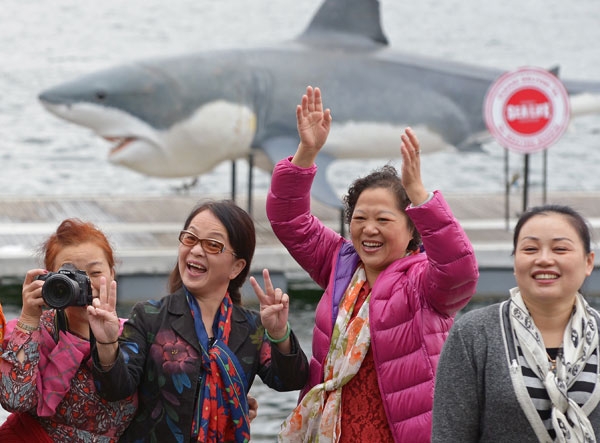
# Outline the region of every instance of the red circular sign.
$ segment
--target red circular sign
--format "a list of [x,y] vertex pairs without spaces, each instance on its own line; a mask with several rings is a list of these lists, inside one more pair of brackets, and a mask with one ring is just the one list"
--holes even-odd
[[528,135],[537,133],[542,130],[550,123],[552,114],[552,103],[549,97],[541,91],[532,89],[522,89],[515,92],[507,101],[504,116],[508,124],[515,132]]
[[568,93],[558,78],[547,71],[537,68],[522,68],[517,71],[506,73],[493,83],[486,95],[484,107],[484,115],[487,127],[500,144],[509,149],[522,153],[530,153],[539,151],[548,147],[560,138],[568,126],[570,115],[570,111]]

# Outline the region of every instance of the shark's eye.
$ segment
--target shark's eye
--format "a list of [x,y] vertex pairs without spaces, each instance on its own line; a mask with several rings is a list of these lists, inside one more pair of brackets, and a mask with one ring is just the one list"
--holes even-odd
[[106,92],[102,90],[97,90],[95,96],[96,94],[96,99],[100,101],[103,101],[106,97],[107,96]]

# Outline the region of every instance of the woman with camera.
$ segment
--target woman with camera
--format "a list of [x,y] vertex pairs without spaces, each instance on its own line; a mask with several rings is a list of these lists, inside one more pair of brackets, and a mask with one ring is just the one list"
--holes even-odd
[[3,353],[0,359],[0,400],[2,407],[12,413],[0,429],[0,441],[5,442],[74,442],[79,441],[116,442],[133,417],[137,406],[136,396],[132,395],[119,401],[106,401],[96,393],[91,368],[90,351],[96,344],[90,330],[86,305],[91,304],[92,297],[97,297],[101,278],[111,282],[115,275],[113,250],[105,235],[92,224],[75,219],[67,219],[62,222],[54,233],[46,240],[41,249],[45,269],[33,269],[27,272],[22,289],[22,309],[18,319],[8,322],[3,344]]

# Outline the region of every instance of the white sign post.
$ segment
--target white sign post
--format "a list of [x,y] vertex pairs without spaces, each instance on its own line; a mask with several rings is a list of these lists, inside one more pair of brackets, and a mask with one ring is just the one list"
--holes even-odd
[[[570,118],[569,96],[564,86],[557,76],[543,69],[534,67],[524,67],[500,76],[489,88],[484,101],[484,118],[489,131],[503,147],[514,152],[525,154],[523,211],[527,209],[529,154],[545,150],[559,139],[567,128]],[[507,186],[506,194],[507,202],[509,190]]]

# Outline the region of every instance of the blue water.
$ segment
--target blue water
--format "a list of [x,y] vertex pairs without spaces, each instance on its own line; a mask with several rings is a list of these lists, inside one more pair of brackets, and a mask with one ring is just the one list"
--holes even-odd
[[[319,5],[320,0],[252,0],[209,1],[205,0],[144,0],[85,2],[74,0],[2,0],[2,21],[0,35],[0,196],[94,194],[170,195],[184,181],[150,178],[106,162],[109,145],[86,130],[56,118],[42,109],[35,96],[42,90],[85,73],[135,59],[211,49],[254,46],[290,39],[302,31]],[[600,60],[598,49],[600,38],[600,2],[593,0],[564,1],[560,0],[492,0],[484,2],[477,0],[384,0],[381,4],[384,29],[393,47],[404,51],[512,70],[522,66],[559,67],[563,78],[600,80]],[[596,172],[600,159],[600,114],[575,119],[567,133],[548,152],[548,190],[600,190],[600,175]],[[503,149],[492,141],[485,146],[484,152],[467,154],[439,153],[422,158],[425,186],[451,192],[501,192],[504,188]],[[253,391],[260,401],[259,418],[253,423],[254,441],[273,441],[280,423],[294,405],[297,393],[276,394],[257,382]],[[230,164],[224,163],[202,178],[191,193],[230,193]],[[351,179],[384,161],[374,160],[367,162],[344,161],[333,166],[330,176],[341,193]],[[312,313],[310,309],[298,309],[294,318],[306,350],[310,341]],[[541,183],[542,154],[531,155],[531,181],[533,189]],[[256,193],[266,192],[269,178],[266,174],[255,171]],[[522,172],[522,156],[509,153],[510,174]],[[245,186],[245,161],[238,161],[238,188],[241,193]],[[6,416],[0,409],[0,422]]]

